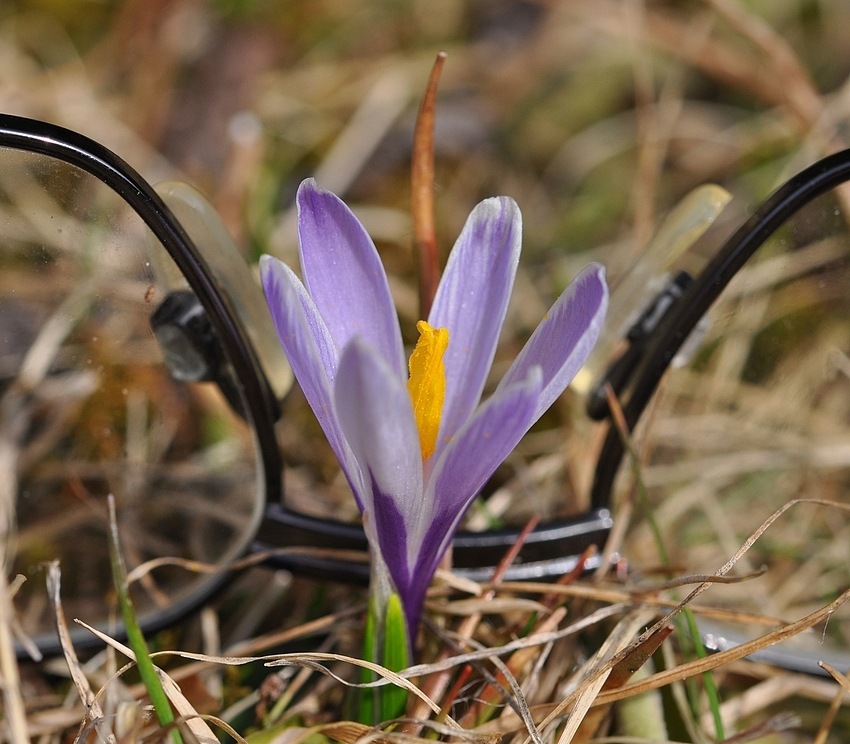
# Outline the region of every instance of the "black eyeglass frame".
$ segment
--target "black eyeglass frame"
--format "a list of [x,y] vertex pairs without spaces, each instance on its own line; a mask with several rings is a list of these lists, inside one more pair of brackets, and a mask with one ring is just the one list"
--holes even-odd
[[[0,113],[0,147],[41,154],[77,167],[109,186],[130,205],[169,253],[202,305],[229,361],[248,408],[245,412],[255,434],[264,484],[265,513],[248,551],[274,553],[281,548],[306,547],[367,551],[367,543],[362,526],[317,518],[288,509],[283,503],[283,463],[273,428],[279,407],[247,333],[229,299],[200,250],[156,191],[129,164],[107,148],[85,136],[54,124]],[[509,571],[510,579],[541,578],[558,575],[573,568],[587,546],[603,544],[613,523],[608,509],[603,507],[571,519],[554,521],[538,528],[528,539],[523,554],[524,562]],[[507,549],[517,541],[518,529],[458,534],[454,542],[454,559],[459,571],[471,578],[486,579]],[[370,575],[367,563],[340,560],[296,551],[268,558],[271,564],[317,578],[366,584]],[[197,607],[227,579],[226,572],[203,583],[199,588],[167,608],[139,619],[144,631],[153,632],[174,623]],[[58,640],[40,636],[35,642],[46,656],[60,652]],[[74,633],[74,641],[81,647],[100,644],[92,635]]]
[[[0,146],[45,155],[78,167],[113,189],[132,207],[172,257],[200,301],[231,364],[248,408],[247,416],[254,429],[265,487],[265,512],[249,550],[273,552],[283,546],[367,550],[367,542],[361,526],[297,513],[283,505],[283,463],[274,431],[278,403],[245,330],[229,299],[196,245],[154,189],[127,163],[102,145],[79,133],[45,122],[0,113]],[[811,200],[850,179],[850,149],[826,158],[800,172],[775,192],[736,233],[729,239],[689,287],[671,299],[656,325],[631,342],[627,364],[613,365],[602,381],[610,378],[630,428],[636,424],[673,357],[699,321],[738,270],[783,223]],[[587,547],[603,547],[613,525],[610,500],[614,481],[625,452],[619,435],[611,426],[597,464],[591,496],[591,508],[581,516],[542,523],[525,539],[520,562],[508,569],[508,580],[553,578],[574,569]],[[482,532],[459,532],[452,545],[455,571],[472,579],[486,580],[507,549],[517,541],[518,528]],[[303,553],[277,555],[268,562],[306,575],[335,581],[368,582],[369,565]],[[143,618],[143,628],[147,633],[172,624],[199,606],[227,578],[224,572],[164,611]],[[41,651],[47,655],[59,652],[58,642],[38,638]],[[91,645],[100,643],[90,634]],[[81,646],[89,645],[81,635]]]

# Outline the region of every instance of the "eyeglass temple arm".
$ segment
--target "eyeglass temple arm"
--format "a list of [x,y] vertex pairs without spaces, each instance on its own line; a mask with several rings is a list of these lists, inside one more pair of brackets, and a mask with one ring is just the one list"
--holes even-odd
[[[786,221],[809,202],[850,178],[850,148],[829,156],[808,167],[788,181],[769,197],[723,246],[680,298],[670,309],[646,341],[643,354],[636,354],[630,374],[618,370],[619,389],[614,389],[618,397],[624,393],[621,403],[626,423],[630,431],[634,428],[672,360],[697,324],[735,275],[762,244]],[[608,433],[598,460],[591,495],[591,508],[600,509],[610,507],[613,484],[625,451],[617,429],[612,426]]]

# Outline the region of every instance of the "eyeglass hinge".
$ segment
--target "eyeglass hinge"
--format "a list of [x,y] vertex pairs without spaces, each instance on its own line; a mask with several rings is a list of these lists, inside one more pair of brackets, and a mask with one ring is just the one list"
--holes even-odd
[[615,393],[619,395],[625,388],[642,357],[649,340],[663,319],[676,304],[694,280],[688,272],[682,270],[669,280],[662,290],[640,315],[624,336],[630,344],[622,355],[609,365],[605,373],[589,394],[586,406],[587,413],[592,419],[600,421],[608,417],[610,412],[606,393],[606,384],[610,384]]

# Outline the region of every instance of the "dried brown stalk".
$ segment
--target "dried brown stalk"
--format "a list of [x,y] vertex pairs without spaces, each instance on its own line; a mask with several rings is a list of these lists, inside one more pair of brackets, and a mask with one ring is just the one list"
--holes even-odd
[[436,292],[440,274],[434,212],[434,134],[437,88],[446,57],[446,52],[440,52],[432,68],[425,93],[417,117],[414,136],[411,169],[411,210],[416,251],[419,257],[419,282],[420,318],[427,318]]

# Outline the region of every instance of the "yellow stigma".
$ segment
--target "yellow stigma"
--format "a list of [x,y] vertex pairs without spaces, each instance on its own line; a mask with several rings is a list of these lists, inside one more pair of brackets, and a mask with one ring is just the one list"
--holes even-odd
[[417,326],[420,336],[409,362],[409,371],[408,390],[412,400],[415,419],[420,437],[420,444],[423,461],[434,453],[440,426],[441,416],[445,395],[446,382],[443,358],[449,342],[449,333],[447,328],[432,328],[426,321],[418,321]]

